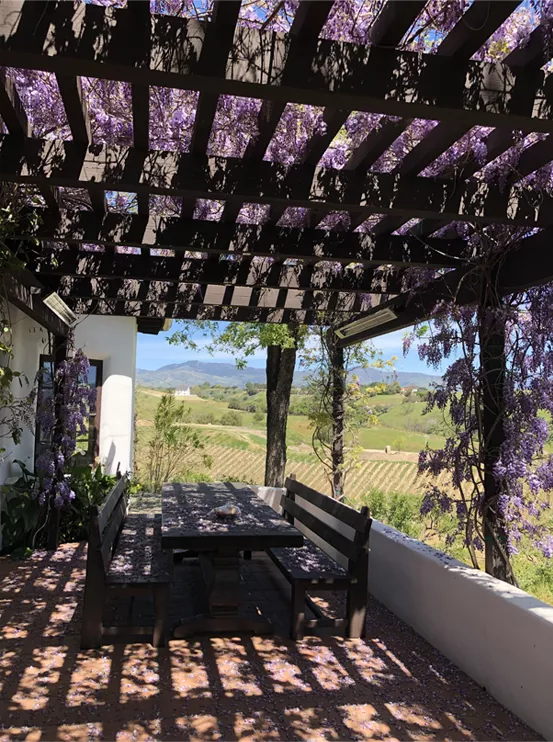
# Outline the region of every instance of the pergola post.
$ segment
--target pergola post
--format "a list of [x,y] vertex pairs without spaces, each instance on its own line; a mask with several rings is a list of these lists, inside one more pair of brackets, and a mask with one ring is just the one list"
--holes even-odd
[[503,303],[501,297],[496,293],[494,280],[489,279],[484,282],[481,302],[478,311],[480,344],[481,386],[481,457],[484,467],[484,496],[482,506],[484,542],[485,546],[485,569],[488,574],[504,581],[511,582],[510,571],[507,559],[507,542],[506,531],[498,510],[498,501],[501,494],[501,486],[493,472],[498,461],[505,436],[503,420],[504,398],[504,386],[506,365],[505,346],[505,319],[501,311]]
[[[55,423],[53,433],[53,450],[57,449],[56,443],[64,433],[61,421],[62,391],[63,381],[59,379],[57,372],[61,364],[66,360],[67,346],[67,340],[64,336],[55,335],[53,338],[52,348],[53,364],[53,391],[55,403]],[[55,505],[55,495],[54,488],[57,480],[53,480],[52,491],[49,497],[48,508],[49,506],[46,531],[47,545],[47,550],[55,550],[59,547],[60,524],[60,517],[61,513],[60,508]]]
[[344,365],[344,349],[336,345],[334,332],[329,332],[327,336],[331,363],[332,403],[332,449],[331,453],[332,463],[332,485],[333,497],[339,500],[343,499],[345,474],[344,467],[344,443],[345,411],[344,406],[346,375]]

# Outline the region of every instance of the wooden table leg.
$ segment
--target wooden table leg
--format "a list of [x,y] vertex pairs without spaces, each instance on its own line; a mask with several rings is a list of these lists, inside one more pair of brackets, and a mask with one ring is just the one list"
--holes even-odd
[[238,632],[243,631],[253,632],[259,634],[268,634],[273,632],[273,626],[268,620],[261,617],[255,618],[244,617],[239,614],[241,608],[244,604],[243,588],[240,577],[240,557],[239,552],[234,550],[200,554],[200,560],[207,588],[209,608],[209,614],[200,615],[184,621],[174,629],[174,638],[186,638],[198,633]]

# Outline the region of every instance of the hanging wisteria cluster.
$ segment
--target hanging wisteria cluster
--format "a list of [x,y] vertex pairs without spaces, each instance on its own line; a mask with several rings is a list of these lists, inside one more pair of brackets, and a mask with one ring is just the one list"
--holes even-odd
[[[89,367],[88,359],[81,350],[77,349],[53,371],[53,379],[41,379],[36,419],[41,435],[41,450],[36,462],[36,469],[40,479],[38,497],[40,504],[44,504],[51,499],[55,506],[60,508],[69,504],[75,496],[66,477],[73,456],[76,450],[78,436],[86,435],[89,416],[96,402],[96,389],[87,383]],[[68,346],[73,342],[69,339]]]

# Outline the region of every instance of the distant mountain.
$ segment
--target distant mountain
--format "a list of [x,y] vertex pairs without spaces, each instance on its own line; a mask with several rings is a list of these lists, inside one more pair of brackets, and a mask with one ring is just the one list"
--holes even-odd
[[[245,386],[246,382],[259,383],[264,383],[266,379],[264,368],[247,367],[241,370],[231,363],[188,361],[180,364],[170,364],[155,370],[149,370],[137,369],[137,384],[145,387],[170,388],[189,387],[207,382],[212,385],[217,384],[227,386]],[[422,373],[410,372],[397,372],[397,379],[402,386],[410,386],[427,387],[433,382],[439,381],[440,377]],[[393,381],[394,377],[391,373],[371,368],[364,368],[360,367],[351,372],[357,374],[362,384],[368,384],[375,381]],[[304,371],[296,371],[294,378],[294,384],[299,385],[304,384],[306,375]]]

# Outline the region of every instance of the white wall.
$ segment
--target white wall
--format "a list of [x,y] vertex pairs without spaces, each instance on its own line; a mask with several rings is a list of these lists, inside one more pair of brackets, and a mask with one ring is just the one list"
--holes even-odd
[[[438,649],[500,702],[546,739],[553,740],[553,606],[542,602],[526,593],[467,566],[448,556],[377,521],[373,521],[370,540],[369,592],[378,600]],[[256,489],[261,497],[273,507],[281,491],[261,487]],[[325,513],[324,520],[351,539],[353,531]],[[298,503],[309,509],[309,504],[297,497]]]
[[[23,387],[14,382],[13,391],[15,396],[21,398],[27,396],[32,389],[39,366],[39,360],[40,354],[46,352],[45,347],[48,339],[46,331],[16,308],[8,303],[7,307],[12,324],[12,340],[14,351],[14,359],[10,365],[12,369],[22,372],[28,379],[28,383],[23,382]],[[5,432],[0,430],[0,447],[5,448],[6,452],[0,462],[0,484],[4,482],[11,476],[17,476],[21,469],[12,463],[15,459],[23,461],[27,464],[28,468],[33,469],[34,453],[34,430],[24,427],[20,444],[15,445],[9,435],[1,435]]]
[[101,402],[99,451],[100,458],[108,473],[115,473],[118,463],[122,472],[130,471],[132,465],[134,402],[134,392],[136,365],[137,327],[135,318],[129,317],[97,316],[80,317],[75,332],[75,345],[82,348],[84,352],[89,358],[103,361],[103,380]]
[[544,603],[526,593],[467,566],[378,522],[372,522],[369,592],[456,664],[500,702],[547,739],[553,739],[553,606]]

